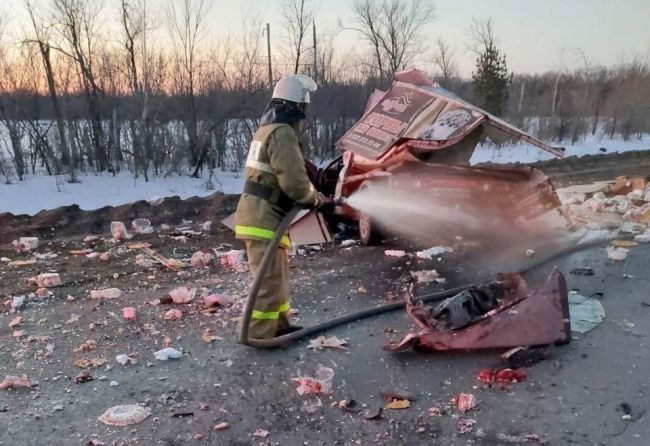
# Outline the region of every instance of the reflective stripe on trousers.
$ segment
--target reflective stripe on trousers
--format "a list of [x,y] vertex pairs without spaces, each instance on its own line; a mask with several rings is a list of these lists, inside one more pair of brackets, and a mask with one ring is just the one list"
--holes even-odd
[[266,312],[255,310],[252,313],[252,318],[262,320],[275,320],[279,319],[281,313],[288,312],[290,308],[288,301],[279,306],[277,311],[266,311]]
[[[235,225],[235,234],[238,236],[249,236],[258,237],[267,240],[271,240],[274,235],[274,231],[268,229],[260,228],[249,226]],[[280,246],[287,248],[291,248],[291,243],[289,238],[286,235],[281,238],[280,242]]]

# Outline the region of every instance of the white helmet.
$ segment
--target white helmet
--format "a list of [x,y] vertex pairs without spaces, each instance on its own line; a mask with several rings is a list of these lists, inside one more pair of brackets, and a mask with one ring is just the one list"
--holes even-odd
[[314,80],[308,76],[300,74],[293,74],[282,77],[275,86],[272,97],[274,99],[281,99],[297,103],[310,103],[310,92],[314,92],[317,90],[317,86]]

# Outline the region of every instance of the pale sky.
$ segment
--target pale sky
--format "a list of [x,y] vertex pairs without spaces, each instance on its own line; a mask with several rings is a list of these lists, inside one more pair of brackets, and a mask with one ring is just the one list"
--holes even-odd
[[[467,32],[473,18],[481,19],[492,18],[500,47],[506,55],[509,70],[515,72],[540,72],[561,68],[573,68],[582,63],[576,50],[582,50],[593,64],[612,65],[636,55],[650,62],[650,0],[435,0],[436,20],[427,27],[427,39],[433,44],[440,35],[455,48],[458,63],[463,76],[469,76],[474,66],[474,56],[466,51]],[[258,15],[262,23],[270,22],[274,51],[281,45],[281,19],[279,9],[280,0],[212,0],[213,6],[207,18],[209,30],[214,40],[225,34],[235,35],[241,32],[242,15],[253,13]],[[309,0],[319,6],[316,22],[319,29],[336,30],[339,19],[345,24],[350,22],[351,0]],[[23,0],[1,0],[0,6],[16,24],[21,22]],[[343,49],[361,45],[358,34],[352,31],[342,31],[337,38],[337,45]],[[118,0],[104,0],[109,18],[116,20]],[[148,0],[149,9],[154,11],[162,7],[167,0]]]

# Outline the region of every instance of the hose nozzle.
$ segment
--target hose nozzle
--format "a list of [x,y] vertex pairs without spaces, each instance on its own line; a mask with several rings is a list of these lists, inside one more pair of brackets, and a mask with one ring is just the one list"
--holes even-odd
[[340,196],[334,198],[334,202],[335,206],[339,206],[344,205],[347,203],[347,199],[344,197]]

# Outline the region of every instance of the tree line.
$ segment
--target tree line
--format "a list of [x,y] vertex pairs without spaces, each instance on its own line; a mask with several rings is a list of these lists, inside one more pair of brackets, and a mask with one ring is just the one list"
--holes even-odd
[[[9,22],[0,22],[0,172],[8,181],[41,171],[77,182],[79,172],[93,171],[106,172],[131,171],[136,178],[184,172],[194,176],[211,175],[215,169],[241,169],[261,112],[269,99],[273,82],[288,73],[306,73],[320,84],[309,113],[310,124],[304,136],[305,152],[320,161],[334,156],[336,142],[363,112],[367,97],[375,88],[388,89],[394,71],[418,65],[446,88],[548,140],[579,140],[588,135],[634,138],[650,130],[650,73],[647,62],[638,57],[611,67],[596,66],[582,53],[582,66],[575,70],[560,69],[541,74],[514,74],[508,71],[506,56],[499,49],[491,20],[473,21],[466,42],[451,43],[427,33],[427,25],[437,19],[433,0],[351,0],[348,21],[340,21],[334,31],[318,28],[318,4],[313,0],[280,0],[282,27],[271,30],[259,16],[244,14],[240,33],[214,40],[209,37],[211,0],[41,0],[24,0],[25,19],[18,37],[9,34]],[[456,59],[462,49],[476,54],[476,67],[470,80],[459,76]],[[356,34],[364,46],[346,51],[335,45],[335,34],[343,29]]]

